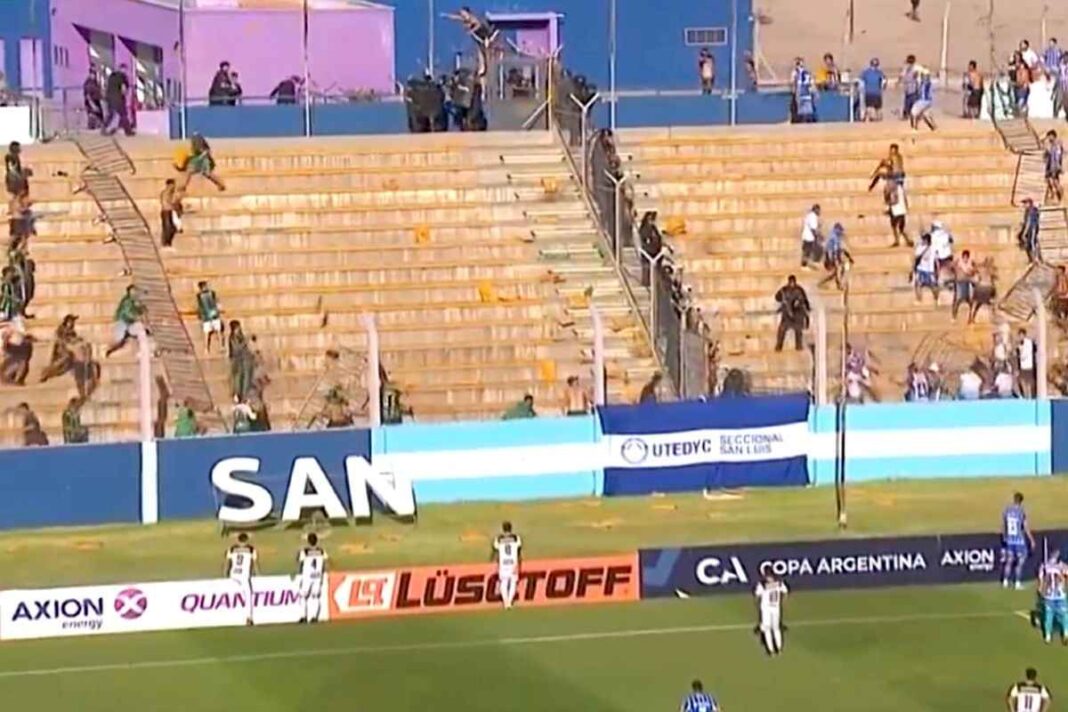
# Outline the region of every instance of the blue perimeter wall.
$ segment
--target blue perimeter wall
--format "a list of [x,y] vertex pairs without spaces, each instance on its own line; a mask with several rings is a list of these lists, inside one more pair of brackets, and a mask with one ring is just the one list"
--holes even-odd
[[[268,137],[304,137],[303,107],[297,106],[249,105],[232,107],[194,106],[187,110],[187,134],[198,133],[215,138]],[[730,101],[717,93],[709,96],[670,95],[622,96],[619,100],[617,124],[620,128],[725,125],[730,122]],[[311,130],[313,136],[331,136],[404,133],[408,131],[405,104],[395,101],[384,102],[322,105],[311,107]],[[738,99],[736,124],[772,124],[785,122],[788,118],[790,94],[786,92],[741,92]],[[848,122],[850,100],[848,96],[825,94],[818,101],[819,120],[827,122]],[[180,111],[172,108],[170,115],[170,138],[180,138]],[[608,126],[608,106],[600,102],[594,112],[600,126]]]
[[[258,458],[261,467],[252,479],[266,485],[280,508],[293,460],[300,456],[315,456],[338,492],[345,496],[343,460],[350,455],[369,457],[378,469],[411,478],[419,504],[473,500],[519,500],[603,495],[605,453],[599,417],[586,416],[512,421],[390,426],[373,430],[342,430],[162,441],[145,445],[156,457],[143,456],[141,444],[84,445],[0,451],[0,529],[141,522],[143,501],[157,502],[161,520],[213,517],[218,502],[210,482],[211,467],[223,458],[241,456]],[[1068,471],[1068,401],[1013,401],[855,405],[847,410],[847,478],[851,483],[890,479],[1044,475]],[[833,483],[835,443],[833,406],[810,409],[809,473],[813,484],[824,485]]]

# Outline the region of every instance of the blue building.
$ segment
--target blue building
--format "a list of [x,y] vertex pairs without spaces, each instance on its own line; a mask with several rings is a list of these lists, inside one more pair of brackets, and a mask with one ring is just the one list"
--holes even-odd
[[51,0],[0,0],[0,55],[3,59],[2,66],[8,88],[23,93],[51,93],[53,83],[52,74],[53,62],[51,40]]

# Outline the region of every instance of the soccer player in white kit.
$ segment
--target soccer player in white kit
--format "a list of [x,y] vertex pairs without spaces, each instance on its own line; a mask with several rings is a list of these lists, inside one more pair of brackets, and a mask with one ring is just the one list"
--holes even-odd
[[498,563],[498,571],[499,587],[504,608],[507,609],[512,607],[516,596],[518,583],[520,560],[520,550],[522,545],[520,537],[512,531],[512,524],[506,520],[502,525],[502,531],[495,539],[493,544],[494,556]]
[[243,532],[238,535],[237,544],[230,546],[226,556],[226,576],[237,585],[246,601],[247,609],[246,624],[252,626],[253,622],[254,592],[252,586],[252,576],[257,573],[257,553],[254,547],[250,544],[248,534]]
[[1006,699],[1006,704],[1009,712],[1047,712],[1051,701],[1051,696],[1048,689],[1037,681],[1037,670],[1029,667],[1025,672],[1025,680],[1017,683],[1009,689]]
[[298,554],[299,578],[299,591],[304,607],[304,616],[299,620],[302,624],[320,621],[322,593],[328,556],[318,543],[318,539],[316,533],[309,533],[307,537],[307,546],[302,547]]
[[768,572],[756,587],[755,595],[758,600],[760,613],[759,628],[763,641],[769,655],[781,654],[783,647],[782,624],[782,607],[783,601],[788,592],[787,586]]

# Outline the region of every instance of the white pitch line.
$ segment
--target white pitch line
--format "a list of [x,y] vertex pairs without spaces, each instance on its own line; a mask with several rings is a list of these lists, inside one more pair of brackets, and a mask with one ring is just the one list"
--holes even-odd
[[[464,641],[432,642],[375,646],[361,646],[281,651],[236,655],[76,666],[0,671],[0,679],[56,676],[85,673],[186,667],[333,656],[450,650],[486,647],[531,645],[552,643],[678,635],[711,632],[726,632],[753,629],[753,623],[741,623],[619,630],[544,636],[512,637]],[[858,625],[867,625],[952,620],[964,620],[1003,617],[1020,613],[1002,610],[976,613],[909,614],[893,616],[848,617],[789,622],[790,628]]]

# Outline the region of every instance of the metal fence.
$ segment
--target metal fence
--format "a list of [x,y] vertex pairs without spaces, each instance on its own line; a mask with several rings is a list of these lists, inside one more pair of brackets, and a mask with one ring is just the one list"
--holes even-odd
[[649,335],[658,362],[681,398],[709,395],[710,354],[713,350],[708,329],[698,309],[690,304],[681,271],[666,244],[654,254],[652,244],[644,244],[636,228],[636,215],[630,188],[631,177],[627,174],[617,153],[614,132],[598,127],[592,113],[599,99],[595,89],[563,70],[553,73],[554,91],[550,92],[553,117],[592,207],[608,251],[630,300]]

